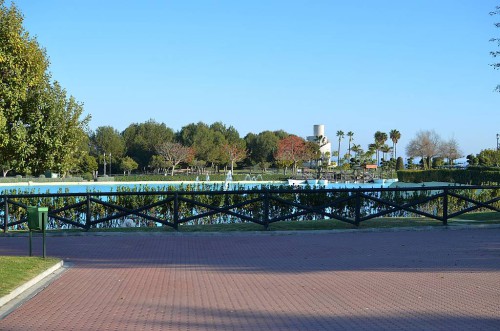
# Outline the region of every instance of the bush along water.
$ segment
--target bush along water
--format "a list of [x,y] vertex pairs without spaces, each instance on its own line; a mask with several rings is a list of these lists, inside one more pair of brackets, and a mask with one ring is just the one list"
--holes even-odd
[[[249,190],[246,186],[235,186],[229,191],[225,190],[224,184],[214,187],[203,183],[199,185],[181,185],[177,187],[168,186],[156,188],[146,186],[132,187],[118,187],[115,192],[103,194],[97,191],[91,191],[84,194],[71,194],[61,191],[56,194],[46,194],[33,190],[11,190],[3,193],[3,201],[8,198],[8,207],[9,230],[26,230],[26,206],[32,205],[49,207],[49,229],[144,227],[158,227],[173,226],[174,220],[178,219],[183,225],[197,225],[239,223],[252,221],[262,224],[275,221],[288,220],[302,221],[335,218],[355,220],[358,206],[360,218],[376,214],[392,217],[414,217],[424,213],[441,217],[445,214],[443,210],[444,202],[443,197],[432,197],[443,192],[430,188],[426,190],[409,189],[405,191],[382,190],[378,191],[348,190],[327,190],[310,187],[298,190],[290,186],[270,186],[264,189],[257,187]],[[500,189],[471,189],[463,188],[449,190],[447,215],[475,206],[472,201],[488,202],[500,195]],[[4,222],[5,202],[0,207],[0,222]],[[491,204],[500,209],[500,200]],[[394,208],[405,205],[408,210]],[[488,211],[486,207],[474,211]]]
[[399,182],[421,183],[424,182],[444,182],[474,185],[500,185],[500,169],[491,167],[487,168],[477,167],[471,167],[467,169],[444,169],[422,170],[402,170],[397,172]]

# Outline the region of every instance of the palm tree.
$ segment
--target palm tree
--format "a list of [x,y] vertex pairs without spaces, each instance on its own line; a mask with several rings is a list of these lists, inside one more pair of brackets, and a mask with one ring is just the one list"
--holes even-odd
[[365,160],[365,162],[372,162],[372,158],[375,153],[375,144],[370,144],[368,147],[368,149],[364,154],[363,156]]
[[389,136],[393,143],[393,158],[396,159],[397,155],[396,146],[398,142],[401,137],[401,133],[398,130],[394,129],[390,131]]
[[340,151],[341,141],[344,137],[344,132],[342,130],[338,130],[336,134],[336,135],[338,138],[338,161],[337,163],[339,167],[340,165]]
[[348,145],[348,149],[349,159],[351,156],[351,143],[353,139],[354,133],[351,131],[350,130],[347,134],[348,138],[349,136]]
[[386,158],[386,154],[391,152],[392,150],[393,149],[386,144],[385,144],[380,147],[380,150],[383,154],[383,160],[386,161],[387,161]]
[[374,135],[375,145],[377,157],[377,165],[379,165],[379,153],[380,149],[385,143],[388,138],[387,134],[383,132],[379,131],[377,131]]
[[352,148],[351,148],[354,153],[355,153],[355,157],[357,158],[361,149],[361,147],[358,143],[358,146],[357,144],[353,144]]

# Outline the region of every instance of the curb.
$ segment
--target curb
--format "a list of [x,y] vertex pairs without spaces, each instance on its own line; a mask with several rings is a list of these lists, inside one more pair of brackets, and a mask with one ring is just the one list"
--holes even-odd
[[[203,231],[185,232],[140,231],[106,232],[51,232],[47,233],[47,237],[84,237],[88,236],[99,237],[140,236],[165,236],[182,237],[226,236],[242,236],[246,235],[269,236],[297,235],[306,234],[324,234],[377,232],[396,232],[419,231],[447,231],[483,229],[496,229],[500,228],[500,224],[449,224],[447,225],[437,224],[435,225],[429,225],[393,227],[346,229],[305,230],[293,230],[251,231],[223,231],[207,232]],[[8,237],[12,238],[21,237],[28,237],[27,233],[0,233],[0,237]]]
[[19,306],[26,300],[32,297],[42,290],[60,274],[65,263],[62,260],[25,283],[18,287],[8,294],[0,298],[0,320],[2,319]]
[[[172,232],[152,231],[96,232],[51,232],[46,234],[47,237],[69,237],[73,236],[77,237],[94,236],[110,237],[123,236],[191,236],[195,237],[200,236],[229,236],[252,235],[272,236],[310,234],[326,234],[349,233],[378,232],[404,232],[408,231],[453,230],[488,229],[495,229],[500,228],[500,224],[450,224],[446,225],[436,224],[438,225],[416,226],[386,227],[375,228],[334,229],[312,230],[293,230],[251,231],[223,231],[207,232],[203,231],[195,232]],[[28,233],[0,233],[0,237],[27,237]]]

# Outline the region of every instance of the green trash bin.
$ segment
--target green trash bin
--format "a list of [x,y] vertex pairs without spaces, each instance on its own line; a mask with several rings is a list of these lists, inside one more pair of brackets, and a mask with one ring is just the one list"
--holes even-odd
[[28,222],[28,226],[30,230],[39,231],[45,230],[45,228],[48,222],[48,207],[27,206]]

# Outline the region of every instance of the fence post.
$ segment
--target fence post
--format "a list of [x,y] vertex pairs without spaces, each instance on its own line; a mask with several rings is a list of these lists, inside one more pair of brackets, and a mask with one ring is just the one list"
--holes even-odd
[[5,234],[6,233],[8,229],[9,212],[8,205],[8,200],[7,195],[4,195],[4,226],[3,230]]
[[360,189],[356,189],[355,208],[355,225],[358,226],[359,226],[361,215],[360,208],[361,210],[361,202]]
[[177,230],[178,230],[179,212],[179,207],[178,194],[176,191],[174,194],[174,229]]
[[88,230],[90,229],[91,221],[91,199],[90,194],[87,194],[86,209],[86,222],[85,229]]
[[264,194],[264,226],[265,230],[268,230],[269,224],[269,192],[266,190]]
[[443,191],[444,196],[443,197],[443,225],[447,225],[448,215],[448,189],[445,188]]

